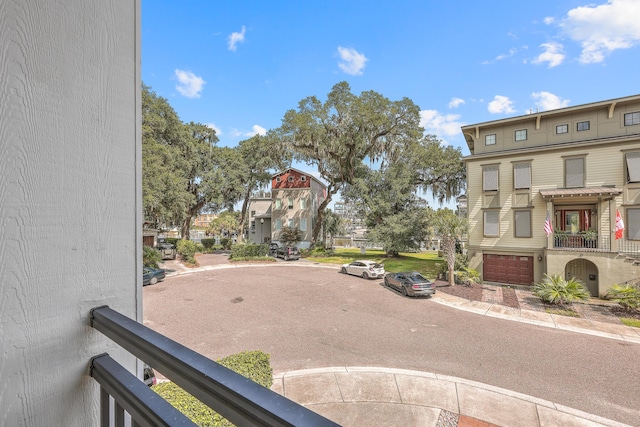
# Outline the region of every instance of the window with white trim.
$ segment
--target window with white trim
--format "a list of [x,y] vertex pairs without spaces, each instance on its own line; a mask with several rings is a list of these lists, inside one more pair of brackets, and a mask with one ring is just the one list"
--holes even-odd
[[483,231],[485,237],[499,237],[499,210],[487,210],[483,212]]
[[515,190],[531,189],[531,163],[526,163],[516,163],[513,165],[514,185]]
[[294,226],[294,219],[288,219],[288,226],[289,228],[293,228]]
[[300,231],[307,231],[307,219],[305,218],[301,218],[300,221]]
[[557,125],[556,128],[556,134],[564,134],[568,133],[568,124],[563,124],[561,125]]
[[306,176],[302,175],[300,178],[301,181],[304,182],[306,181]]
[[300,201],[300,209],[306,209],[307,207],[307,199],[305,198],[301,198]]
[[640,123],[640,112],[634,112],[630,113],[625,113],[624,116],[624,125],[627,126],[639,125]]
[[290,175],[287,180],[289,181],[287,182],[292,182],[294,181],[294,177]]
[[294,205],[294,199],[290,197],[289,199],[288,197],[288,209],[293,209]]
[[516,130],[515,133],[515,141],[522,141],[527,140],[527,129],[523,129],[521,130]]
[[531,211],[532,210],[514,210],[514,224],[515,234],[514,234],[516,238],[528,238],[532,237]]
[[485,145],[495,145],[496,143],[496,134],[492,134],[488,135],[485,135]]
[[278,197],[275,201],[275,209],[281,209],[282,207],[282,200],[279,198]]
[[577,131],[586,131],[590,130],[590,121],[580,121],[582,122],[577,122]]
[[640,207],[636,207],[632,208],[627,208],[626,211],[625,226],[625,230],[627,234],[626,238],[630,240],[640,240]]
[[578,158],[571,158],[565,159],[564,165],[565,171],[565,188],[580,188],[584,187],[585,177],[585,170],[584,157]]
[[281,179],[278,175],[278,177],[276,177],[275,181],[278,183],[282,182],[281,181]]
[[483,191],[498,191],[498,165],[493,166],[487,166],[483,167]]
[[282,219],[279,219],[279,218],[275,220],[275,230],[281,230],[282,228]]
[[625,154],[626,181],[628,183],[640,183],[640,152],[631,152]]

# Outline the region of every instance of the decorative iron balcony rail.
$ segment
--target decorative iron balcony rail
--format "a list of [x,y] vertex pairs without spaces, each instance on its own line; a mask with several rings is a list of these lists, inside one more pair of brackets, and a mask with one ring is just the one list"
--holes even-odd
[[597,252],[610,250],[609,238],[593,233],[587,235],[579,234],[574,235],[554,234],[554,248],[561,249],[579,249],[582,251],[588,251]]
[[[242,376],[190,349],[105,306],[91,309],[91,326],[111,339],[138,358],[149,364],[178,385],[237,426],[337,426],[339,425],[302,406]],[[141,381],[105,354],[92,358],[91,375],[101,386],[101,426],[110,426],[112,421],[117,426],[124,425],[125,412],[131,416],[133,426],[184,425],[194,424],[151,390]],[[111,409],[109,396],[113,397],[115,403]]]
[[627,240],[623,238],[618,240],[618,253],[623,254],[631,258],[640,259],[640,246]]

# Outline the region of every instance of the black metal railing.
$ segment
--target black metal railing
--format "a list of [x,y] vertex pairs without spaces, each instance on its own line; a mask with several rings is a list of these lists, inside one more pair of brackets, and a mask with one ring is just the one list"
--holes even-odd
[[578,249],[582,251],[590,251],[594,252],[605,251],[609,251],[610,249],[609,239],[605,236],[599,235],[595,233],[588,234],[578,234],[574,235],[568,234],[554,234],[554,248],[563,249]]
[[[334,422],[242,376],[190,349],[105,306],[91,309],[91,326],[105,335],[138,358],[149,364],[186,391],[237,426],[338,426]],[[91,375],[101,385],[101,426],[109,426],[112,419],[116,426],[124,425],[125,412],[129,414],[134,426],[153,425],[193,425],[190,421],[107,355],[102,355],[92,358]],[[111,406],[109,396],[113,397],[115,404]]]
[[622,238],[617,241],[618,247],[618,252],[632,258],[640,259],[640,247],[637,243],[628,241],[627,239]]

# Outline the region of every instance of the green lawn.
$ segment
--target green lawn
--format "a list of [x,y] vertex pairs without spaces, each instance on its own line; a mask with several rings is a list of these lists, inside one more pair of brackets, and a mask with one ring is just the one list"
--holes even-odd
[[400,253],[398,257],[393,257],[387,258],[384,251],[378,250],[366,250],[366,254],[362,255],[359,248],[339,248],[334,251],[334,255],[330,257],[306,257],[307,260],[320,263],[335,264],[342,264],[351,262],[351,261],[364,259],[376,261],[384,265],[386,271],[390,272],[413,271],[418,271],[430,279],[435,279],[439,270],[441,264],[446,263],[443,259],[438,257],[436,252],[432,251],[417,253]]

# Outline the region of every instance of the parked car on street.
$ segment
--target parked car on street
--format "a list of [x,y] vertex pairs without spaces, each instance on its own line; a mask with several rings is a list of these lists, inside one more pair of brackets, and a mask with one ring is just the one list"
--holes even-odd
[[155,285],[156,283],[164,280],[166,276],[166,273],[164,269],[156,269],[148,267],[143,267],[143,286],[150,285]]
[[295,246],[283,246],[278,248],[276,252],[276,256],[286,261],[291,260],[298,260],[300,257],[300,253],[299,249]]
[[174,260],[176,259],[176,246],[163,240],[161,241],[159,240],[157,248],[160,252],[162,261],[163,260],[171,259]]
[[280,244],[276,242],[272,242],[269,244],[269,248],[268,255],[270,256],[277,257],[277,251],[280,247]]
[[434,284],[419,273],[417,272],[402,272],[398,273],[387,273],[384,279],[384,284],[401,292],[406,296],[431,296],[435,294],[436,290]]
[[377,278],[381,278],[385,275],[385,271],[383,266],[376,262],[369,260],[357,260],[347,264],[343,264],[341,268],[340,272],[343,273],[359,276],[365,279]]

